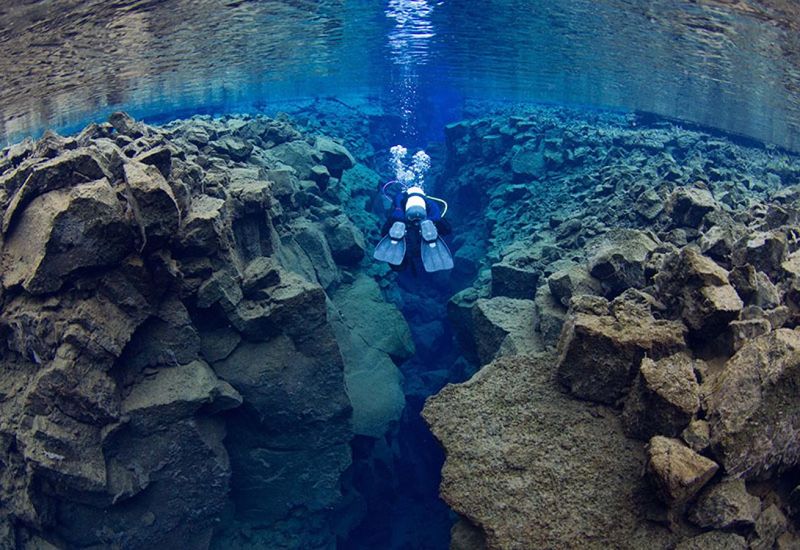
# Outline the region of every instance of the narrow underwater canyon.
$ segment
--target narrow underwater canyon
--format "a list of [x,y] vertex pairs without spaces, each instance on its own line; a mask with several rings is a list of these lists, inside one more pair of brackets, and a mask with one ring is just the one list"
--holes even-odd
[[320,100],[274,116],[200,117],[150,126],[120,113],[71,137],[48,135],[4,149],[0,161],[2,220],[2,376],[0,380],[0,548],[337,548],[558,548],[565,547],[790,548],[798,544],[800,431],[800,343],[795,328],[800,320],[800,159],[779,149],[760,147],[639,114],[473,103],[429,150],[437,166],[430,188],[450,202],[456,268],[450,275],[395,274],[369,257],[385,215],[379,190],[397,116]]

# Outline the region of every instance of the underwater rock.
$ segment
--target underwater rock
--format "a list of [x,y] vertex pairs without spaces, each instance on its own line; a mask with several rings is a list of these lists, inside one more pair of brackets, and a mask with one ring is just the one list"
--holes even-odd
[[680,227],[698,228],[706,215],[719,207],[711,193],[706,189],[695,187],[684,187],[675,189],[669,198],[666,209],[668,211],[675,226]]
[[741,479],[725,479],[702,492],[690,510],[688,516],[690,521],[701,527],[718,529],[752,527],[761,511],[761,503],[758,497],[752,496],[746,491],[745,482]]
[[210,145],[220,153],[226,155],[236,161],[244,161],[248,159],[253,149],[253,145],[241,139],[231,136],[226,136],[218,140],[210,142]]
[[208,255],[215,253],[225,245],[226,232],[230,230],[227,225],[225,200],[202,194],[193,198],[188,215],[183,219],[178,236],[180,249],[187,254]]
[[736,265],[750,264],[758,271],[762,271],[771,276],[779,275],[782,270],[782,265],[788,254],[788,247],[786,235],[778,230],[768,232],[759,232],[748,235],[737,243],[733,256],[733,260]]
[[678,539],[665,528],[643,520],[644,509],[650,505],[640,473],[646,461],[641,444],[625,437],[616,414],[609,409],[572,399],[562,393],[554,380],[554,358],[548,354],[534,357],[504,356],[484,367],[467,383],[447,386],[425,404],[423,416],[446,449],[446,460],[442,473],[441,495],[451,507],[483,531],[488,548],[556,548],[581,546],[588,540],[607,546],[645,546],[669,547]]
[[350,285],[344,285],[332,295],[333,307],[329,313],[343,359],[346,390],[353,409],[353,430],[356,434],[379,438],[386,434],[392,423],[397,422],[405,406],[405,396],[402,388],[403,376],[393,361],[401,362],[412,356],[415,351],[408,326],[396,308],[381,299],[380,290],[375,281],[362,275]]
[[533,300],[520,300],[503,297],[494,297],[490,299],[478,299],[472,308],[472,328],[474,332],[473,338],[480,363],[485,365],[501,355],[528,354],[538,352],[542,346],[536,341],[534,333],[534,317],[535,309]]
[[645,275],[645,264],[648,256],[657,246],[656,241],[648,234],[637,230],[620,229],[611,231],[600,237],[587,248],[589,271],[592,276],[599,280],[610,297],[614,297],[628,288],[643,288],[647,283]]
[[534,302],[535,302],[536,314],[534,318],[534,328],[541,336],[543,344],[549,348],[556,348],[567,314],[567,310],[551,294],[549,285],[541,285],[537,291]]
[[151,247],[155,247],[161,241],[172,238],[176,234],[180,221],[180,212],[174,196],[171,189],[158,170],[143,164],[132,161],[124,164],[124,173],[130,194],[131,204],[137,223],[141,224],[141,230],[146,241]]
[[655,436],[650,441],[647,447],[647,471],[657,488],[659,495],[663,502],[671,506],[679,506],[691,500],[715,474],[719,468],[715,462],[694,452],[678,440],[661,436]]
[[10,234],[6,235],[3,256],[3,283],[5,287],[20,285],[33,295],[57,291],[71,274],[89,268],[113,265],[123,259],[132,250],[133,234],[114,191],[106,179],[89,182],[67,189],[61,189],[38,196],[25,208]]
[[639,369],[639,373],[633,387],[626,400],[622,420],[627,435],[648,441],[654,435],[678,437],[700,407],[699,388],[694,371],[694,362],[687,354],[677,354],[654,361],[648,357],[643,358]]
[[30,202],[36,197],[48,192],[71,187],[78,184],[99,180],[108,176],[98,159],[92,151],[86,148],[82,148],[71,151],[66,151],[54,158],[37,163],[27,168],[21,167],[11,174],[3,177],[3,190],[11,196],[9,203],[3,205],[5,209],[2,222],[2,229],[3,233],[8,231],[16,215]]
[[776,541],[782,534],[786,532],[788,524],[787,518],[775,504],[771,504],[762,511],[758,517],[755,524],[754,535],[750,541],[750,547],[754,550],[767,550],[774,548]]
[[732,533],[728,533],[720,531],[711,531],[692,537],[681,542],[675,548],[675,550],[746,550],[748,547],[747,542],[742,536]]
[[321,162],[330,172],[333,177],[340,178],[344,170],[347,170],[355,165],[355,161],[353,157],[345,147],[326,137],[318,136],[315,141],[314,145],[316,149],[321,155]]
[[627,387],[635,375],[644,356],[657,359],[685,350],[683,325],[673,321],[655,320],[649,312],[638,312],[631,317],[619,313],[619,309],[612,308],[611,312],[601,315],[579,312],[568,314],[558,345],[558,378],[576,397],[611,404],[623,396]]
[[[52,547],[207,548],[223,511],[236,509],[235,521],[255,521],[268,538],[290,537],[308,521],[320,524],[319,539],[336,541],[334,522],[320,519],[358,505],[359,495],[343,496],[343,476],[351,461],[352,407],[347,394],[342,352],[354,343],[343,340],[341,352],[328,316],[328,297],[316,280],[331,286],[342,279],[327,243],[332,242],[339,260],[355,266],[363,255],[358,226],[340,212],[337,196],[322,197],[314,182],[303,181],[310,202],[287,215],[270,181],[260,179],[266,155],[260,136],[293,139],[301,135],[287,123],[272,129],[266,118],[178,121],[165,130],[149,127],[119,113],[110,124],[88,127],[75,141],[50,134],[28,151],[18,166],[0,169],[0,200],[5,208],[3,230],[2,349],[0,361],[0,500],[12,517],[10,537]],[[396,309],[384,302],[375,282],[368,306],[369,334],[357,334],[356,352],[347,354],[371,369],[377,356],[397,374],[393,360],[402,361],[413,352],[407,327]],[[294,174],[320,162],[321,154],[298,144],[300,166],[276,162],[268,172],[301,188]],[[384,332],[389,315],[407,331],[401,343]],[[349,156],[332,145],[328,161],[344,170]],[[374,356],[360,356],[364,337],[378,342]],[[336,225],[315,224],[313,208],[336,221]],[[401,400],[393,419],[402,411],[401,377],[392,386]],[[367,382],[363,395],[376,388]]]
[[165,425],[193,415],[199,408],[204,407],[211,413],[238,407],[242,402],[242,396],[227,383],[218,379],[209,366],[204,361],[194,361],[184,365],[162,368],[135,385],[122,402],[121,412],[129,417],[131,427],[141,433],[150,433]]
[[654,278],[659,297],[670,307],[675,308],[690,329],[698,333],[713,336],[726,328],[729,322],[737,318],[743,306],[742,301],[735,289],[729,282],[728,272],[712,260],[701,255],[697,249],[688,245],[676,253],[671,254],[665,258],[661,270]]
[[518,266],[513,263],[513,259],[493,264],[491,268],[492,280],[492,295],[518,299],[531,300],[535,294],[540,274],[538,270]]
[[126,113],[117,111],[111,114],[108,120],[109,123],[117,133],[133,139],[137,139],[147,134],[147,128],[143,123],[138,122]]
[[[800,437],[796,427],[800,425],[800,408],[791,389],[800,383],[800,335],[797,331],[783,328],[750,340],[726,363],[724,368],[716,377],[706,398],[712,445],[715,453],[728,475],[741,477],[748,479],[761,476],[773,470],[781,470],[795,465],[800,457]],[[771,426],[768,431],[763,426]]]
[[338,264],[348,266],[356,265],[364,258],[366,246],[364,236],[360,229],[348,219],[345,215],[341,215],[326,221],[325,226],[326,235],[333,259]]
[[552,296],[565,307],[569,306],[571,298],[576,295],[586,294],[597,295],[601,294],[602,290],[598,281],[591,276],[585,266],[578,264],[572,264],[568,267],[563,268],[550,275],[547,279],[549,289]]

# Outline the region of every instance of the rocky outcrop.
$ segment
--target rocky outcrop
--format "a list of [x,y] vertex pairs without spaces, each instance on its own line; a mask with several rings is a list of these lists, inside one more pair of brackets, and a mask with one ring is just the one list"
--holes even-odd
[[750,340],[727,362],[723,370],[711,380],[707,401],[712,444],[726,470],[730,474],[747,478],[756,477],[772,470],[782,470],[796,465],[800,458],[797,432],[799,408],[793,388],[797,387],[800,370],[800,335],[799,331],[782,328]]
[[[481,370],[466,383],[448,386],[428,402],[424,415],[447,451],[441,495],[463,518],[453,532],[454,547],[499,548],[577,547],[752,548],[788,547],[796,541],[791,490],[798,465],[794,389],[795,333],[799,320],[797,193],[780,187],[799,183],[796,175],[784,178],[772,172],[770,154],[674,127],[670,136],[661,128],[637,129],[633,117],[587,119],[571,111],[548,109],[523,112],[509,108],[505,113],[448,126],[445,188],[462,210],[472,238],[489,243],[474,283],[452,300],[451,315],[466,346],[476,346]],[[509,353],[495,351],[514,321],[491,322],[491,301],[530,299],[533,295],[535,336]],[[617,509],[618,495],[627,491],[629,499],[645,498],[647,512]],[[623,525],[638,513],[648,516],[634,520],[638,535],[627,533]],[[566,395],[549,393],[557,381],[568,390]],[[614,509],[620,523],[608,526],[606,514]],[[509,316],[527,327],[522,310]],[[628,471],[628,460],[640,461],[636,472]],[[557,343],[556,354],[537,355]],[[629,455],[604,457],[626,448]],[[746,167],[730,158],[751,159]],[[594,430],[607,422],[614,430]],[[479,319],[468,314],[487,309]],[[780,161],[797,166],[796,157]],[[593,469],[593,480],[580,482]]]
[[[2,227],[2,313],[0,317],[0,545],[35,547],[200,548],[237,542],[245,525],[257,527],[265,541],[290,540],[313,522],[317,547],[330,547],[358,516],[358,496],[344,493],[342,479],[352,460],[350,443],[355,433],[381,438],[404,409],[401,379],[395,363],[414,353],[405,322],[395,308],[384,301],[375,280],[345,271],[358,269],[365,249],[363,231],[376,221],[365,213],[355,222],[339,209],[346,192],[334,190],[355,161],[344,146],[321,136],[309,140],[286,122],[263,117],[220,120],[201,118],[152,128],[118,112],[106,123],[89,126],[75,139],[50,134],[7,167],[8,152],[0,156]],[[230,516],[223,533],[219,525],[223,513]]]
[[625,539],[634,548],[644,543],[666,548],[676,538],[667,529],[644,522],[643,514],[647,504],[641,471],[646,461],[642,444],[625,438],[619,420],[611,410],[571,399],[560,392],[554,380],[555,362],[551,356],[526,357],[505,356],[487,365],[467,383],[448,387],[426,404],[423,414],[435,435],[449,451],[443,471],[442,496],[452,508],[483,529],[489,548],[579,547],[588,544],[612,544]]
[[679,323],[654,319],[648,310],[636,308],[626,308],[624,298],[615,300],[605,311],[588,313],[578,312],[571,316],[564,325],[558,347],[558,378],[576,396],[604,403],[612,404],[622,397],[645,356],[657,359],[682,351],[685,347],[683,326]]

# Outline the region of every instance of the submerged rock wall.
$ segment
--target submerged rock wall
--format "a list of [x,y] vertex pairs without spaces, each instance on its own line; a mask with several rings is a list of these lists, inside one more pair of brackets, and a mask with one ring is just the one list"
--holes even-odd
[[798,272],[794,261],[800,252],[800,160],[774,149],[753,149],[666,123],[642,126],[636,116],[544,108],[497,111],[447,127],[447,168],[442,180],[458,220],[455,240],[461,280],[471,285],[452,299],[448,310],[466,354],[484,367],[468,382],[449,386],[428,401],[423,414],[447,452],[441,495],[463,519],[453,530],[452,548],[790,548],[798,546],[800,441]]
[[359,520],[359,497],[342,482],[351,461],[350,441],[356,434],[383,435],[399,417],[405,403],[397,364],[414,353],[406,323],[395,308],[383,301],[376,281],[360,274],[365,248],[364,235],[379,222],[363,210],[354,222],[341,205],[375,190],[341,183],[348,177],[377,184],[377,174],[356,162],[346,148],[326,137],[302,133],[284,118],[198,118],[153,128],[116,112],[107,123],[91,125],[73,138],[50,135],[8,148],[0,154],[1,261],[0,370],[0,548],[49,543],[59,548],[208,548],[329,548]]

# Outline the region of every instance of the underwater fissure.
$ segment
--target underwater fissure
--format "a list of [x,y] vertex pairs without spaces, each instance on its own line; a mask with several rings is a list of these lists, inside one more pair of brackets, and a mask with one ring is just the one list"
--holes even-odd
[[[7,545],[144,548],[173,544],[189,548],[470,548],[567,547],[586,543],[689,548],[716,543],[758,548],[795,542],[798,501],[794,386],[797,373],[797,210],[800,159],[774,148],[757,148],[640,115],[528,105],[465,103],[460,119],[424,144],[436,167],[428,184],[450,203],[455,270],[432,275],[418,269],[396,273],[369,258],[387,210],[379,191],[390,176],[383,165],[401,122],[395,113],[318,100],[270,118],[259,116],[198,117],[154,127],[120,114],[66,138],[51,134],[4,150],[0,168],[3,187],[2,450],[0,540]],[[770,371],[770,383],[753,385],[755,365]],[[752,426],[770,426],[768,440]]]

